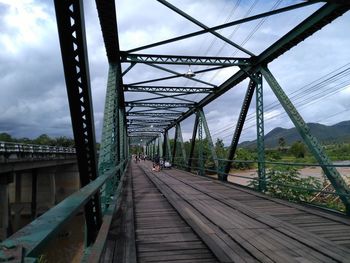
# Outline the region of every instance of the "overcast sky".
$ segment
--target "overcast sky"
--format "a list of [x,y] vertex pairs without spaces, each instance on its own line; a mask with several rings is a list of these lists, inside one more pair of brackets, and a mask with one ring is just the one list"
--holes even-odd
[[[0,132],[7,132],[16,137],[35,137],[43,133],[53,136],[72,136],[71,124],[53,4],[53,0],[0,0]],[[348,119],[350,95],[350,51],[350,36],[349,31],[350,13],[347,13],[268,65],[307,122],[318,122],[329,125]],[[181,17],[154,0],[117,0],[118,27],[121,49],[126,50],[140,46],[198,30],[197,26]],[[307,7],[272,17],[266,20],[258,27],[260,20],[223,30],[219,32],[257,55],[322,5],[322,3]],[[190,0],[171,0],[172,4],[180,8],[205,24],[211,26],[295,3],[302,1],[250,0]],[[88,49],[97,141],[101,134],[108,65],[94,1],[84,1]],[[226,143],[230,141],[247,85],[246,80],[204,108],[213,138],[223,138]],[[245,55],[210,35],[205,35],[143,51],[143,53],[236,56]],[[268,86],[264,82],[265,124],[265,133],[278,126],[286,128],[293,127],[291,123]],[[125,76],[124,83],[131,83],[156,77],[166,76],[170,74],[144,65],[138,65]],[[218,85],[237,71],[236,67],[195,77]],[[256,104],[253,100],[241,140],[253,140],[256,136],[254,113]],[[190,137],[193,126],[193,117],[184,120],[182,128],[185,141]],[[323,85],[306,85],[332,72],[338,77]],[[156,84],[171,85],[202,86],[190,80],[181,79]],[[188,66],[168,67],[182,73],[187,72]],[[200,100],[201,95],[193,95],[191,99]],[[126,94],[126,100],[133,99],[132,95]],[[193,67],[194,71],[204,67]]]

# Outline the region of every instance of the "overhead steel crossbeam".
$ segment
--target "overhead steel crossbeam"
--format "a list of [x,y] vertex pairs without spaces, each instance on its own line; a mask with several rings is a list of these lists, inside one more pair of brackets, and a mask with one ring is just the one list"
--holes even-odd
[[129,124],[143,124],[147,125],[154,124],[170,124],[171,121],[170,120],[168,121],[164,120],[148,119],[128,119],[127,122]]
[[148,64],[170,64],[177,65],[175,64],[184,65],[190,65],[213,66],[248,66],[250,58],[243,58],[221,57],[217,57],[195,56],[186,56],[164,55],[159,55],[137,54],[130,54],[123,52],[121,55],[121,62],[141,63]]
[[132,124],[127,124],[127,127],[165,127],[168,126],[169,123],[165,123],[163,124],[159,123],[157,124],[153,124],[150,126],[150,124],[146,123],[130,123]]
[[133,137],[142,138],[140,139],[145,138],[155,138],[156,136],[152,134],[138,134],[134,133],[136,134],[129,134],[128,137],[131,137],[135,138]]
[[157,117],[177,117],[181,114],[173,113],[156,113],[158,112],[150,113],[145,113],[139,112],[135,113],[133,112],[129,112],[125,114],[128,116],[140,116]]
[[146,132],[150,132],[159,133],[163,132],[163,129],[154,129],[145,127],[143,128],[134,128],[128,127],[128,130],[127,128],[128,133]]
[[194,106],[196,104],[192,103],[142,103],[126,102],[126,106],[131,107],[150,107],[159,109],[168,108],[189,108]]
[[124,85],[124,91],[131,92],[149,92],[151,93],[156,92],[177,93],[191,94],[194,93],[210,93],[214,91],[214,89],[210,87],[192,87],[162,86],[140,86],[142,85],[136,86],[128,85]]

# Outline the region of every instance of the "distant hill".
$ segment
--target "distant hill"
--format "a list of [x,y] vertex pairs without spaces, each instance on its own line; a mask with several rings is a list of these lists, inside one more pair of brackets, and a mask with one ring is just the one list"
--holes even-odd
[[[344,121],[330,126],[328,126],[317,123],[308,123],[312,135],[313,135],[322,143],[326,144],[329,143],[333,143],[350,142],[350,121]],[[279,146],[278,143],[279,138],[283,137],[286,143],[286,146],[289,146],[295,142],[302,139],[298,132],[297,132],[296,128],[285,129],[280,127],[277,127],[265,135],[265,147],[270,148],[274,148]],[[239,144],[239,147],[250,148],[256,147],[256,140],[252,141],[246,141]]]

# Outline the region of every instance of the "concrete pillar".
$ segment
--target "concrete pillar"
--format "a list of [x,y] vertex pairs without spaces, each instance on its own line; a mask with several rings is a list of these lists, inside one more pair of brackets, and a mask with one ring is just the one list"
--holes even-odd
[[31,193],[31,215],[33,221],[37,216],[37,176],[38,172],[37,169],[33,169],[32,172],[32,176]]
[[38,216],[45,212],[50,208],[56,204],[56,190],[55,181],[56,167],[51,167],[47,168],[37,169],[37,214]]
[[21,211],[23,210],[22,199],[22,173],[20,172],[16,172],[15,175],[15,201],[13,206],[14,214],[14,226],[16,232],[20,227]]
[[11,174],[1,174],[0,177],[0,201],[1,199],[0,208],[0,242],[8,237],[10,231],[9,226],[10,221],[9,218],[9,185],[13,180],[13,175]]
[[80,189],[80,184],[79,173],[77,164],[69,164],[67,165],[62,165],[57,167],[55,179],[56,187],[56,201],[57,203],[61,201],[70,195]]

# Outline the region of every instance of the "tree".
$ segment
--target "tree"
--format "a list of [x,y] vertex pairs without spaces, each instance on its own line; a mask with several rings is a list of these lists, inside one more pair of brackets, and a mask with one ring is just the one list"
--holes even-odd
[[223,140],[219,138],[217,138],[215,145],[215,150],[219,159],[225,159],[227,155],[227,151],[224,146]]
[[54,141],[46,134],[43,134],[39,136],[34,140],[33,141],[34,144],[45,145],[54,145]]
[[282,150],[283,150],[284,146],[285,148],[286,143],[285,139],[283,138],[285,137],[280,137],[278,140],[279,149]]
[[300,141],[296,141],[298,142],[293,143],[290,149],[290,153],[296,157],[297,158],[304,158],[306,153],[306,148],[304,144]]
[[[312,177],[301,177],[299,172],[296,168],[288,166],[275,166],[267,170],[266,177],[268,178],[267,185],[267,189],[266,193],[279,198],[286,199],[290,201],[305,202],[310,202],[313,197],[315,196],[315,192],[311,190],[319,190],[322,186],[321,182],[318,178]],[[258,189],[258,182],[255,177],[255,180],[250,181],[249,186]]]
[[13,142],[14,140],[10,134],[6,133],[0,133],[0,141],[9,142]]

